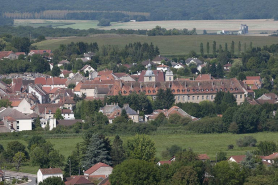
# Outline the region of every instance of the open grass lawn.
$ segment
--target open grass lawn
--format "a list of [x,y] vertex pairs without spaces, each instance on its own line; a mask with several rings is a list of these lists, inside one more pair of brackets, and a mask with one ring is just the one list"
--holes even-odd
[[[241,148],[236,146],[236,140],[245,136],[252,136],[256,138],[258,142],[261,141],[275,141],[278,145],[278,133],[271,133],[263,132],[265,133],[245,134],[239,135],[226,133],[222,134],[164,134],[150,135],[150,137],[155,143],[157,151],[156,156],[160,159],[162,159],[161,152],[170,146],[175,144],[183,148],[187,149],[191,148],[195,152],[199,154],[206,153],[213,160],[215,160],[216,154],[217,152],[222,151],[227,152],[227,157],[234,155],[243,155],[247,151],[251,151],[257,149],[253,147],[245,147]],[[76,138],[48,139],[47,140],[54,144],[54,148],[58,150],[67,158],[71,153],[74,149],[77,143],[82,141],[81,136]],[[37,166],[33,167],[26,164],[22,166],[21,171],[25,172],[34,173],[36,172],[38,168]],[[14,140],[1,140],[0,143],[6,148],[8,142],[12,141]],[[125,143],[131,136],[120,136]],[[228,150],[227,147],[229,144],[234,144],[234,150]],[[27,141],[19,141],[21,142],[27,146]],[[114,137],[110,137],[111,144]],[[162,160],[167,160],[166,158]]]
[[235,53],[237,53],[238,43],[240,40],[242,47],[241,45],[242,52],[244,48],[244,43],[246,43],[248,49],[250,42],[254,43],[252,47],[269,45],[278,43],[278,37],[262,36],[247,36],[225,35],[193,35],[171,36],[154,36],[132,35],[126,35],[106,34],[102,35],[94,35],[90,37],[76,37],[58,38],[54,38],[33,44],[38,46],[39,49],[49,49],[53,50],[58,48],[60,44],[68,44],[71,42],[97,42],[99,46],[106,45],[116,45],[120,47],[124,47],[127,44],[135,42],[144,42],[151,43],[151,42],[159,47],[161,55],[169,56],[176,55],[184,55],[188,54],[192,50],[198,53],[200,52],[200,43],[203,43],[204,47],[204,51],[206,54],[206,43],[209,42],[210,44],[210,53],[212,53],[212,45],[215,40],[217,44],[217,50],[220,43],[224,49],[226,42],[229,49],[233,40],[235,43]]

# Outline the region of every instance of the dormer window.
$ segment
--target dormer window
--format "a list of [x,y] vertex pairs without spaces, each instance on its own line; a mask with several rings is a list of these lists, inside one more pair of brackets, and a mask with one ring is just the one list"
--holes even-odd
[[175,91],[173,88],[172,92],[174,93]]
[[155,89],[154,91],[153,89],[153,93],[156,93]]
[[190,89],[187,89],[187,92],[190,92]]
[[177,92],[180,92],[180,89],[177,89]]
[[148,90],[148,93],[151,93],[151,90]]
[[185,89],[182,89],[182,92],[185,92]]

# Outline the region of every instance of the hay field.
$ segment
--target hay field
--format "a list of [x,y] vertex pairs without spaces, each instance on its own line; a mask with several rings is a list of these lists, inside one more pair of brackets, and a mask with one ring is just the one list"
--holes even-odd
[[174,29],[172,28],[181,29],[185,28],[190,29],[196,28],[200,34],[203,30],[207,30],[209,32],[214,32],[220,30],[225,30],[234,31],[239,29],[240,24],[248,24],[250,33],[259,33],[263,31],[271,33],[278,29],[278,21],[274,21],[273,19],[250,19],[246,20],[242,19],[238,20],[188,20],[166,21],[155,21],[133,22],[112,22],[110,27],[105,27],[97,26],[98,20],[55,20],[33,19],[14,19],[14,26],[25,25],[37,27],[40,26],[48,26],[50,25],[55,28],[67,28],[67,27],[75,29],[85,29],[94,28],[107,30],[114,29],[151,29],[158,25],[164,28],[169,29]]
[[99,46],[106,45],[116,45],[120,47],[124,47],[127,44],[135,42],[143,42],[152,43],[158,46],[162,55],[170,56],[175,55],[184,55],[188,54],[192,50],[199,53],[200,49],[200,43],[203,42],[204,46],[204,50],[206,53],[206,43],[209,42],[210,44],[210,51],[212,54],[212,45],[213,41],[217,41],[217,49],[220,43],[224,49],[225,43],[228,43],[229,48],[233,40],[235,43],[235,51],[236,53],[239,40],[242,45],[242,51],[244,47],[244,43],[246,43],[248,47],[251,41],[253,43],[253,47],[269,45],[278,43],[278,37],[254,36],[248,36],[226,35],[191,35],[169,36],[155,36],[131,35],[102,34],[100,35],[94,35],[90,37],[79,37],[57,38],[53,38],[34,44],[38,46],[39,49],[49,49],[53,50],[58,48],[60,44],[68,44],[71,42],[77,42],[81,41],[90,43],[91,42],[98,42]]

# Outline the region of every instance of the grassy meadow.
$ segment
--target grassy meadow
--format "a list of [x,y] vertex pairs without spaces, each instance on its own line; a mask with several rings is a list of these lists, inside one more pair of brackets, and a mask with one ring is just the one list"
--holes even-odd
[[[226,133],[220,134],[192,134],[194,133],[186,134],[157,134],[148,136],[155,142],[156,150],[157,150],[156,157],[163,160],[168,160],[166,159],[162,159],[161,152],[167,148],[175,144],[183,148],[189,149],[190,148],[195,152],[199,154],[206,153],[213,160],[215,160],[216,154],[217,152],[222,151],[226,152],[228,157],[234,155],[243,155],[247,151],[251,151],[257,149],[253,147],[237,147],[236,140],[245,136],[252,136],[256,138],[258,142],[261,141],[275,141],[278,145],[278,134],[273,132],[262,132],[264,133],[247,134],[243,134],[239,135]],[[77,143],[82,141],[82,137],[78,137],[74,138],[64,138],[46,139],[53,144],[55,149],[59,150],[61,154],[62,154],[67,158],[71,153],[74,149]],[[21,171],[32,173],[36,172],[38,168],[37,166],[33,167],[29,166],[26,164],[22,167]],[[1,140],[1,144],[6,148],[8,142],[12,141],[14,140]],[[133,136],[120,136],[125,144],[127,140]],[[234,144],[234,150],[228,150],[227,147],[229,144]],[[23,140],[20,140],[23,144],[27,146],[27,142]],[[110,136],[111,143],[114,137]]]
[[180,55],[184,55],[188,54],[192,50],[199,53],[200,49],[200,43],[204,43],[204,51],[206,54],[206,43],[209,42],[210,44],[210,53],[212,53],[212,45],[213,41],[217,41],[217,49],[220,43],[224,49],[226,43],[228,43],[228,47],[230,48],[231,42],[234,41],[235,43],[235,53],[237,53],[237,48],[239,40],[242,44],[241,48],[243,52],[245,42],[248,48],[251,41],[253,43],[253,47],[269,45],[278,43],[278,37],[260,36],[221,35],[189,35],[167,36],[155,36],[133,35],[127,35],[105,34],[101,34],[97,35],[93,35],[89,37],[78,37],[56,38],[51,38],[47,40],[34,44],[40,49],[49,49],[53,50],[58,48],[60,44],[68,44],[71,42],[97,42],[100,47],[103,45],[116,45],[120,47],[124,47],[127,44],[135,42],[144,42],[151,43],[151,42],[159,47],[161,55],[169,56]]

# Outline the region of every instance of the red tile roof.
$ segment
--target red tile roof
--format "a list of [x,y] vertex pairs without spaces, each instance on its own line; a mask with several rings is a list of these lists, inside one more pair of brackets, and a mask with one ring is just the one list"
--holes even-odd
[[3,57],[7,57],[14,52],[10,51],[0,51],[0,59],[5,58]]
[[52,51],[50,50],[32,50],[28,53],[31,54],[37,54],[44,55],[42,54],[46,53],[52,54]]
[[93,183],[92,183],[83,176],[74,176],[76,177],[72,177],[74,178],[70,180],[65,182],[65,185],[80,185],[89,184],[93,185]]
[[268,156],[265,156],[264,159],[269,160],[277,159],[278,157],[278,152],[277,152],[275,153],[274,153]]
[[111,70],[106,70],[108,69],[101,71],[98,72],[98,76],[107,75],[111,74],[114,72]]
[[204,81],[211,80],[214,78],[210,76],[212,75],[210,74],[199,74],[195,80]]
[[112,169],[112,167],[104,163],[99,162],[99,163],[96,164],[84,172],[84,174],[89,174],[89,175],[93,173],[99,169],[99,168],[104,167],[111,167]]
[[13,100],[15,101],[10,101],[12,102],[11,106],[14,107],[18,107],[18,106],[21,102],[23,100]]
[[83,83],[84,82],[79,82],[74,89],[75,92],[80,92],[80,89]]
[[244,155],[235,155],[237,156],[232,156],[228,159],[230,160],[232,158],[236,161],[234,162],[241,163],[243,161],[246,156]]
[[199,154],[198,157],[199,160],[209,160],[210,159],[208,155],[206,154]]
[[46,78],[43,77],[39,77],[35,79],[34,83],[37,84],[46,85]]
[[43,86],[42,88],[48,95],[50,93],[51,89],[51,87],[47,87]]
[[171,161],[159,161],[159,162],[161,165],[166,164],[171,164],[173,162]]
[[[155,82],[162,82],[166,81],[164,79],[164,73],[162,71],[158,70],[152,70],[155,76]],[[139,77],[138,81],[140,82],[144,82],[144,76],[146,72],[146,70],[143,70],[139,76]]]
[[54,77],[52,78],[47,78],[46,83],[46,85],[65,85],[67,80],[68,79],[57,78],[59,77]]
[[256,80],[260,81],[261,79],[261,77],[259,76],[246,76],[246,80]]
[[46,169],[39,169],[43,175],[58,174],[63,174],[63,171],[59,168],[48,168]]

